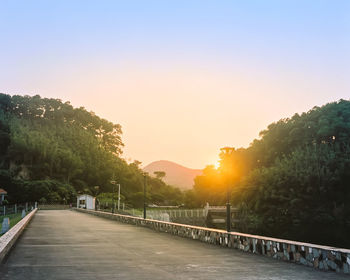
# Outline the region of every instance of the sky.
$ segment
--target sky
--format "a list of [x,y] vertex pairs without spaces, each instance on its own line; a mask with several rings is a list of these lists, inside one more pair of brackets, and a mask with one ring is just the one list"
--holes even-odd
[[77,107],[81,106],[112,122],[121,124],[123,131],[124,152],[122,156],[128,160],[139,160],[145,165],[156,160],[170,160],[191,168],[201,168],[217,162],[220,148],[225,146],[246,147],[271,123],[332,101],[350,98],[350,1],[330,0],[227,1],[213,0],[124,1],[88,0],[32,1],[0,0],[0,92],[9,94],[32,95],[62,99]]

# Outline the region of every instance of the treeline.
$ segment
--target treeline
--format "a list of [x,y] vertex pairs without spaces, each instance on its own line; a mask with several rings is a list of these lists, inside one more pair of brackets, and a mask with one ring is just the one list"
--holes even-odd
[[[139,207],[143,202],[143,193],[144,177],[138,161],[130,164],[120,157],[123,145],[121,138],[122,133],[121,126],[101,118],[81,107],[76,109],[68,102],[63,102],[58,99],[41,98],[40,96],[25,96],[0,94],[0,187],[7,189],[9,202],[33,201],[69,203],[75,201],[76,193],[88,193],[94,195],[112,192],[113,188],[110,180],[115,180],[122,185],[122,194],[126,203]],[[148,189],[147,195],[149,202],[161,204],[180,204],[183,198],[180,190],[166,184],[159,179],[146,176]]]
[[187,202],[195,206],[204,205],[207,201],[211,204],[224,204],[226,200],[226,194],[228,189],[231,203],[240,209],[241,215],[241,222],[238,226],[238,230],[251,233],[312,242],[350,248],[350,101],[341,100],[321,107],[315,107],[307,113],[297,114],[290,118],[284,119],[272,124],[265,130],[260,133],[260,140],[255,140],[247,149],[222,149],[220,167],[217,171],[212,165],[205,168],[203,176],[196,177],[194,188],[187,195]]

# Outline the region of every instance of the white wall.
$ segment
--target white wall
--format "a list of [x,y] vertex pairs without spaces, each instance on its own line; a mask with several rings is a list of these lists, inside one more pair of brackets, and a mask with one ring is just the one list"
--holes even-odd
[[[89,195],[85,195],[85,194],[77,197],[77,208],[85,208],[86,206],[86,209],[93,210],[95,209],[95,198]],[[85,200],[85,204],[79,204],[80,200]]]

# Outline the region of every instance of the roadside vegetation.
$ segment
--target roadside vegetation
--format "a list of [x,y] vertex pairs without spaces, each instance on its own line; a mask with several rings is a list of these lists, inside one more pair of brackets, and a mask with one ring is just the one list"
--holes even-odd
[[22,213],[12,213],[14,214],[9,214],[4,216],[0,216],[0,233],[2,228],[2,223],[4,219],[5,218],[9,218],[10,222],[10,229],[15,225],[21,220],[22,220]]
[[[88,112],[84,107],[74,108],[70,103],[55,99],[42,98],[38,96],[25,96],[0,94],[0,179],[1,185],[8,193],[8,199],[10,203],[16,203],[28,201],[37,201],[43,204],[48,203],[76,203],[76,193],[83,193],[91,194],[95,196],[104,193],[111,194],[113,189],[111,179],[122,185],[122,194],[125,202],[136,207],[141,207],[143,195],[144,176],[138,161],[129,164],[121,157],[123,145],[121,138],[122,133],[121,126],[110,122],[97,116],[92,112]],[[182,200],[182,194],[180,190],[166,184],[160,179],[146,175],[148,194],[148,199],[154,203],[167,205],[180,204]]]
[[193,189],[184,192],[163,182],[164,173],[158,172],[155,178],[144,174],[140,167],[140,162],[127,163],[122,157],[122,127],[101,118],[81,107],[76,109],[68,102],[36,96],[25,96],[0,94],[0,177],[1,187],[7,190],[9,203],[36,201],[40,203],[75,203],[77,193],[85,193],[97,196],[101,204],[111,204],[113,200],[113,189],[115,196],[113,201],[117,202],[116,187],[111,181],[121,184],[121,202],[132,208],[142,209],[143,205],[145,175],[147,185],[146,198],[147,204],[164,205],[183,205],[187,208],[202,208],[207,202],[211,205],[225,205],[228,190],[231,205],[240,209],[239,230],[244,232],[350,248],[350,131],[350,101],[342,100],[314,108],[307,112],[270,124],[248,148],[232,148],[222,149],[220,156],[220,169],[208,165],[201,176],[196,177]]
[[234,148],[223,149],[220,155],[221,161],[219,170],[210,165],[205,169],[203,175],[196,178],[194,188],[187,193],[185,203],[194,207],[203,206],[207,201],[212,205],[223,205],[226,201],[226,194],[229,186],[230,202],[241,210],[241,222],[239,230],[251,233],[305,241],[350,248],[350,132],[350,101],[341,100],[319,107],[315,107],[307,113],[298,114],[269,125],[267,129],[260,133],[260,139],[254,140],[248,148],[232,149]]

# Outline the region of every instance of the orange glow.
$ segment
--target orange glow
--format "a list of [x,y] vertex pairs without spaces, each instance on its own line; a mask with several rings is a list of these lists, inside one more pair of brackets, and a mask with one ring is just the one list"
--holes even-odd
[[214,163],[214,166],[217,171],[220,167],[220,162],[218,159],[218,161]]
[[219,148],[228,145],[247,147],[269,123],[307,109],[322,101],[307,100],[301,105],[292,101],[299,99],[294,97],[294,89],[285,87],[274,80],[276,76],[272,77],[266,76],[263,71],[257,72],[245,65],[238,70],[229,68],[226,64],[216,64],[212,61],[207,61],[207,68],[201,62],[189,60],[185,62],[168,61],[168,65],[163,65],[158,61],[137,61],[130,60],[118,66],[94,63],[89,67],[79,61],[75,63],[81,67],[59,71],[60,75],[54,75],[40,87],[36,85],[26,87],[25,93],[37,93],[46,97],[60,98],[65,101],[69,100],[75,106],[83,106],[88,110],[93,111],[99,116],[122,125],[123,133],[122,139],[125,144],[123,157],[142,161],[144,166],[153,161],[164,159],[173,161],[190,168],[203,168],[212,161],[217,168],[216,160]]

